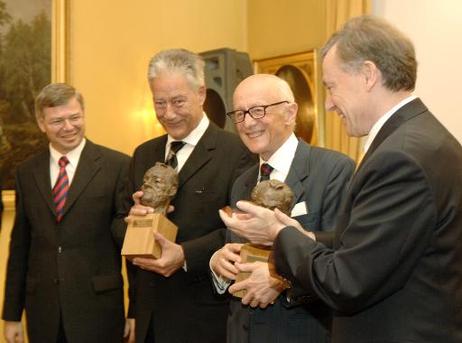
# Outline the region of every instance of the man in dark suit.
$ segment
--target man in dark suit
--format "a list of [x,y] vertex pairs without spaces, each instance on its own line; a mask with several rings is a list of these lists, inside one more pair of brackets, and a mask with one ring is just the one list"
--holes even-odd
[[[240,204],[240,208],[253,214],[253,218],[246,220],[231,218],[227,223],[239,233],[261,243],[275,241],[275,257],[278,271],[297,285],[304,288],[307,296],[321,299],[335,310],[333,322],[333,342],[439,342],[454,343],[462,341],[462,201],[462,147],[429,111],[421,100],[411,94],[415,86],[417,65],[413,45],[405,36],[387,23],[377,18],[365,16],[352,19],[330,39],[323,50],[323,80],[330,94],[326,101],[327,107],[341,116],[349,134],[353,136],[369,135],[366,144],[366,153],[349,187],[349,191],[337,221],[335,250],[318,243],[303,235],[296,229],[279,223],[272,212],[246,204]],[[273,219],[272,225],[262,225],[264,217],[265,221]]]
[[[183,49],[161,51],[153,57],[149,65],[148,76],[157,118],[167,134],[144,143],[135,150],[130,169],[126,211],[122,216],[126,216],[132,204],[132,195],[143,183],[143,174],[157,162],[167,161],[179,172],[179,188],[172,203],[174,210],[167,217],[179,227],[176,242],[170,242],[160,235],[155,236],[163,248],[160,259],[134,258],[132,262],[137,267],[131,282],[134,305],[130,310],[136,321],[136,342],[172,343],[179,342],[223,342],[225,338],[226,320],[228,304],[225,298],[215,295],[209,277],[208,262],[212,253],[224,244],[224,226],[218,215],[218,210],[228,204],[232,185],[237,177],[254,162],[250,152],[245,148],[236,135],[224,131],[209,121],[203,110],[206,91],[204,81],[204,62],[198,55]],[[144,214],[136,209],[131,210],[131,214]],[[139,198],[140,192],[135,194],[135,199]]]
[[[249,149],[260,156],[260,162],[239,177],[233,187],[231,204],[235,205],[238,200],[246,200],[259,179],[265,176],[265,165],[271,165],[271,172],[267,177],[285,182],[293,191],[295,198],[291,215],[301,224],[312,231],[319,241],[331,236],[324,231],[332,228],[339,204],[347,184],[354,170],[354,162],[346,156],[340,153],[317,147],[311,146],[295,137],[294,133],[297,111],[297,105],[289,85],[277,76],[264,74],[256,74],[242,81],[235,90],[233,99],[235,111],[228,113],[235,123],[242,140]],[[331,312],[321,301],[308,307],[300,303],[294,303],[290,292],[285,292],[282,282],[275,277],[271,276],[267,264],[259,263],[233,264],[240,261],[239,253],[243,242],[235,235],[229,235],[227,244],[213,255],[211,262],[218,290],[223,292],[230,283],[219,280],[218,276],[230,281],[235,279],[238,271],[252,273],[247,280],[235,283],[230,289],[231,293],[246,289],[249,284],[259,284],[258,292],[265,299],[258,304],[249,300],[252,294],[248,293],[242,300],[235,297],[231,302],[227,330],[227,343],[315,342],[329,342]]]
[[126,179],[129,162],[128,156],[95,144],[84,138],[85,129],[84,105],[82,96],[72,87],[66,84],[57,83],[46,86],[36,98],[36,116],[39,127],[47,136],[50,142],[49,150],[32,157],[19,166],[16,176],[16,215],[10,245],[3,312],[4,332],[8,343],[22,341],[24,337],[21,321],[23,308],[26,312],[28,337],[30,342],[122,342],[124,327],[123,286],[120,254],[111,232],[111,225],[122,200],[121,196]]

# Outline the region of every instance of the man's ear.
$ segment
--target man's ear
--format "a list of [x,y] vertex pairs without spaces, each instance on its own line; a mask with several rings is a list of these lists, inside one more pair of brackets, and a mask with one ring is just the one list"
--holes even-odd
[[363,63],[360,73],[363,75],[366,88],[369,92],[381,79],[381,75],[380,71],[374,62],[367,60]]
[[287,105],[286,119],[286,123],[290,125],[294,123],[295,123],[297,115],[298,109],[298,104],[294,102]]
[[206,98],[206,87],[204,86],[200,86],[198,90],[198,94],[201,106],[202,104],[203,106]]
[[38,126],[41,131],[41,132],[45,133],[46,132],[45,128],[45,124],[44,119],[43,117],[38,117],[36,118],[37,124]]

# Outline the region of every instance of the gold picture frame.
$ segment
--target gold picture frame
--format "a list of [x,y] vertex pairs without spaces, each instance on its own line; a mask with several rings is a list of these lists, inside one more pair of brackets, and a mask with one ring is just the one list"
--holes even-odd
[[[69,22],[70,18],[69,14],[70,6],[70,0],[52,0],[51,7],[51,82],[70,82],[69,63]],[[3,190],[1,193],[5,212],[14,211],[15,203],[15,190]]]
[[299,106],[295,134],[310,144],[320,146],[324,146],[325,142],[325,114],[323,88],[321,78],[319,51],[316,48],[311,50],[292,54],[260,59],[254,61],[254,69],[256,73],[264,73],[275,74],[287,81],[291,87],[294,93],[295,99]]
[[69,46],[70,39],[69,38],[69,23],[70,17],[69,13],[70,7],[69,0],[52,0],[52,54],[51,52],[52,59],[52,74],[51,76],[52,82],[70,82],[69,65],[70,61],[69,56],[70,55]]

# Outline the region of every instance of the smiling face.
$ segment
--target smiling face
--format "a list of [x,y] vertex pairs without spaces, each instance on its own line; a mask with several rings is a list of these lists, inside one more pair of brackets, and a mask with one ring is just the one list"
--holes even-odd
[[76,148],[81,142],[84,137],[85,131],[85,123],[83,110],[79,101],[73,96],[65,105],[63,105],[52,107],[47,107],[42,110],[42,114],[37,120],[40,130],[46,134],[51,145],[55,149],[63,155]]
[[338,57],[335,46],[329,50],[324,59],[323,64],[323,82],[328,92],[325,106],[328,111],[336,112],[341,118],[349,136],[353,136],[360,137],[368,134],[374,122],[367,115],[367,109],[369,109],[367,102],[368,98],[367,93],[367,81],[364,74],[360,72],[351,71],[347,71]]
[[166,70],[150,81],[150,86],[153,96],[154,105],[157,117],[159,121],[168,134],[177,140],[184,139],[199,123],[203,115],[203,104],[205,100],[205,87],[201,86],[196,90],[185,76],[178,72],[167,72]]
[[234,110],[241,110],[246,111],[250,108],[257,106],[263,106],[283,101],[287,101],[290,103],[284,103],[266,108],[266,116],[258,119],[254,119],[247,113],[243,122],[235,124],[241,139],[250,151],[260,155],[264,160],[268,160],[274,152],[280,148],[290,135],[294,129],[297,106],[293,101],[293,97],[290,93],[290,89],[286,90],[284,85],[281,85],[282,80],[272,75],[256,74],[246,79],[239,84],[235,91],[233,96]]

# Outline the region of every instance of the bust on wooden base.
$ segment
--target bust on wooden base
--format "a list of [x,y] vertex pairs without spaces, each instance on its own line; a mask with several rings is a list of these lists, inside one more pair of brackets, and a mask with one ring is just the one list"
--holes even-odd
[[161,234],[170,241],[175,242],[178,229],[176,225],[166,218],[165,214],[172,198],[176,193],[178,186],[178,176],[174,169],[163,163],[157,162],[155,166],[146,171],[141,189],[143,193],[141,200],[141,205],[152,207],[155,212],[144,216],[129,216],[127,220],[128,224],[121,253],[123,256],[132,257],[150,257],[159,258],[161,255],[161,247],[155,240],[154,233],[156,232]]
[[174,224],[161,213],[155,213],[144,216],[130,216],[128,219],[129,222],[126,233],[122,250],[122,255],[129,257],[150,257],[159,258],[161,255],[161,248],[155,239],[154,232],[160,233],[167,239],[170,241],[175,242],[177,233],[177,226]]
[[[293,206],[294,198],[293,192],[287,184],[276,180],[268,180],[261,182],[255,186],[251,193],[251,201],[255,204],[273,210],[277,208],[285,214],[290,215],[291,207]],[[240,253],[241,263],[263,262],[268,264],[268,268],[272,276],[282,281],[283,283],[282,287],[287,289],[286,281],[276,273],[274,265],[270,260],[271,251],[271,247],[247,243],[242,246]],[[236,282],[242,281],[246,279],[250,276],[250,272],[239,272],[236,277]],[[243,290],[233,293],[233,296],[239,297],[241,298],[245,296],[247,290]],[[230,215],[232,211],[230,208],[225,211]]]

